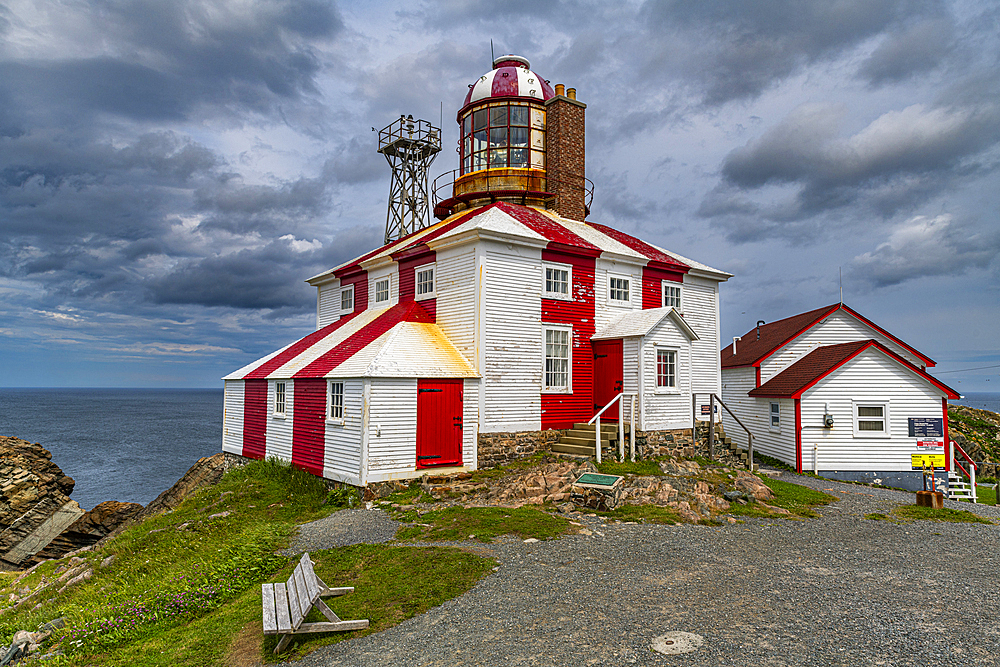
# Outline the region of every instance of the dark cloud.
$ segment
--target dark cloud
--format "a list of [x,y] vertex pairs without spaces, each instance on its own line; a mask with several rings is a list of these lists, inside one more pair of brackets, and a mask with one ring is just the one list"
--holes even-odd
[[[702,2],[687,2],[683,0],[648,0],[640,14],[646,24],[651,46],[645,72],[659,70],[697,81],[707,105],[718,105],[731,100],[756,97],[776,82],[789,76],[806,64],[838,55],[870,38],[895,28],[903,21],[926,13],[941,14],[940,3],[920,0],[848,0],[833,3],[822,0],[749,3],[736,0],[709,0]],[[679,52],[671,41],[683,43],[687,53]]]
[[875,86],[901,81],[917,74],[929,71],[938,66],[953,46],[954,32],[954,25],[949,16],[917,22],[903,31],[888,35],[859,69],[859,75]]
[[[813,217],[857,204],[886,217],[912,209],[949,187],[962,175],[989,172],[997,167],[981,157],[1000,141],[1000,104],[966,107],[913,105],[899,111],[888,111],[848,139],[840,136],[845,109],[839,105],[814,105],[801,106],[759,138],[729,153],[722,165],[723,182],[704,198],[698,214],[711,218],[722,218],[732,240],[754,240],[756,232],[797,238],[815,227]],[[747,193],[775,187],[785,194],[765,205],[748,201]],[[764,218],[747,224],[746,214]]]
[[296,240],[288,236],[274,240],[260,248],[244,250],[222,256],[213,256],[181,263],[169,274],[146,283],[153,302],[169,304],[193,304],[212,307],[225,307],[247,309],[280,309],[303,312],[315,309],[315,289],[303,283],[303,279],[339,264],[379,245],[379,229],[372,227],[349,229],[328,243]]
[[985,269],[1000,256],[1000,231],[993,227],[982,230],[971,225],[956,223],[948,214],[932,218],[917,216],[896,227],[886,241],[875,248],[854,258],[851,264],[851,279],[870,288],[887,287],[920,278],[947,275],[959,275],[973,269]]

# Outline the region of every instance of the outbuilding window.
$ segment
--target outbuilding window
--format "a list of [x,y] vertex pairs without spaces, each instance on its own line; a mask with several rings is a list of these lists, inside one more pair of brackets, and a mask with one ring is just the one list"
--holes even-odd
[[328,418],[333,421],[342,422],[344,419],[344,383],[341,381],[330,381],[328,387],[329,387],[328,396]]
[[657,349],[657,388],[676,388],[676,360],[677,354],[675,350]]
[[570,328],[545,328],[544,333],[545,338],[544,353],[544,383],[543,390],[550,391],[562,391],[567,392],[571,390],[571,379],[570,372],[572,332]]
[[888,402],[854,401],[854,436],[859,437],[889,437],[888,416]]
[[386,277],[387,278],[380,279],[375,282],[375,302],[380,303],[389,301],[390,296],[390,278]]
[[274,416],[286,416],[286,382],[275,382],[274,407]]
[[663,302],[662,304],[664,307],[671,306],[680,312],[681,308],[681,287],[675,284],[671,284],[665,281],[663,282]]
[[773,401],[770,405],[770,417],[769,430],[773,432],[780,432],[780,404]]

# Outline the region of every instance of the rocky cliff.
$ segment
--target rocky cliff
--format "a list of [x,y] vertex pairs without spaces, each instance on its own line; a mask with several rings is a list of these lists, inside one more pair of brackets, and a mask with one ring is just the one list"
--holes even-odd
[[9,569],[29,566],[42,560],[56,558],[119,533],[127,527],[149,516],[171,509],[202,487],[217,482],[223,474],[224,461],[221,453],[200,459],[180,480],[145,507],[140,504],[105,501],[86,513],[69,497],[75,484],[51,459],[51,453],[39,444],[12,437],[0,436],[0,567]]

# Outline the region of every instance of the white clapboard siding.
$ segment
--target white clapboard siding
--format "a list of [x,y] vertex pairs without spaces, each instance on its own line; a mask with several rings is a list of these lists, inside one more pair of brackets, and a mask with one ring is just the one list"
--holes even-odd
[[719,349],[718,282],[685,275],[682,291],[682,308],[685,320],[698,336],[699,340],[692,342],[692,373],[693,391],[700,393],[720,393],[721,387]]
[[[632,310],[640,310],[642,306],[642,267],[600,258],[597,258],[595,264],[595,285],[594,289],[595,305],[595,328],[599,331],[617,317]],[[628,305],[610,301],[609,279],[611,276],[628,278],[630,282],[629,301]]]
[[638,393],[640,390],[640,349],[641,337],[637,336],[631,336],[623,339],[623,391],[629,393]]
[[224,387],[224,420],[223,451],[242,455],[243,445],[244,388],[244,382],[240,380],[226,380]]
[[477,449],[479,414],[479,395],[481,380],[477,378],[466,378],[463,383],[463,442],[462,446],[463,454],[463,465],[473,470],[477,468]]
[[441,250],[437,253],[435,282],[437,323],[445,335],[474,366],[477,364],[475,339],[476,325],[476,257],[474,248],[466,246]]
[[[801,403],[803,467],[812,470],[813,445],[817,446],[817,461],[819,470],[908,471],[911,467],[910,454],[917,453],[916,438],[908,437],[908,418],[928,417],[941,418],[943,414],[941,391],[915,374],[906,370],[877,351],[868,349],[822,380],[804,394]],[[854,399],[878,402],[887,401],[891,437],[854,437]],[[828,404],[834,419],[833,429],[822,428],[824,404]]]
[[[749,422],[744,420],[744,424],[754,433],[754,445],[755,451],[780,460],[794,467],[797,463],[795,439],[795,412],[794,399],[777,399],[751,398],[755,403],[755,408]],[[773,401],[779,403],[779,415],[780,423],[778,432],[772,431],[770,425],[770,405]],[[733,428],[727,427],[726,435],[733,435],[739,428],[734,426]]]
[[[723,369],[722,374],[723,383],[721,396],[723,400],[736,417],[740,419],[754,435],[755,439],[760,435],[761,427],[755,428],[750,424],[754,423],[758,400],[748,396],[748,392],[755,388],[756,374],[755,367],[741,367],[730,369]],[[748,445],[746,433],[740,426],[731,420],[723,409],[722,419],[726,432],[740,448],[746,449]]]
[[340,279],[335,281],[318,286],[317,328],[321,328],[333,322],[339,320],[341,303],[341,288]]
[[363,402],[363,380],[356,378],[343,379],[344,387],[344,415],[343,424],[327,419],[325,425],[324,478],[360,485],[361,473],[361,461]]
[[371,383],[370,413],[368,447],[369,482],[382,480],[394,476],[415,471],[416,461],[417,378],[372,378]]
[[[656,430],[689,428],[691,423],[691,342],[670,318],[665,318],[643,339],[641,371],[643,375],[642,418],[642,430]],[[657,348],[664,348],[677,352],[676,368],[677,374],[676,386],[673,390],[657,387]]]
[[824,346],[869,339],[877,340],[888,348],[919,367],[923,365],[920,359],[894,341],[842,310],[838,310],[822,321],[799,336],[777,351],[761,364],[761,383],[765,382],[778,373],[819,346]]
[[275,387],[276,381],[268,380],[268,403],[266,409],[266,458],[275,457],[288,461],[292,460],[292,448],[294,409],[294,381],[285,379],[285,407],[286,413],[284,418],[274,416]]
[[541,250],[489,244],[485,260],[485,373],[486,399],[483,432],[503,432],[537,430],[541,429],[541,405],[540,396],[543,368],[543,341],[541,327]]

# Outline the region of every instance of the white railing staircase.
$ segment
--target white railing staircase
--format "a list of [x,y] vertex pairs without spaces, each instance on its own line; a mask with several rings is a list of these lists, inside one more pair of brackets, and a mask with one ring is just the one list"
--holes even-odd
[[[976,481],[977,465],[958,443],[950,441],[951,451],[951,468],[948,472],[948,498],[952,500],[968,500],[973,503],[977,503],[977,494]],[[957,460],[956,453],[961,455],[965,460],[968,470]]]

